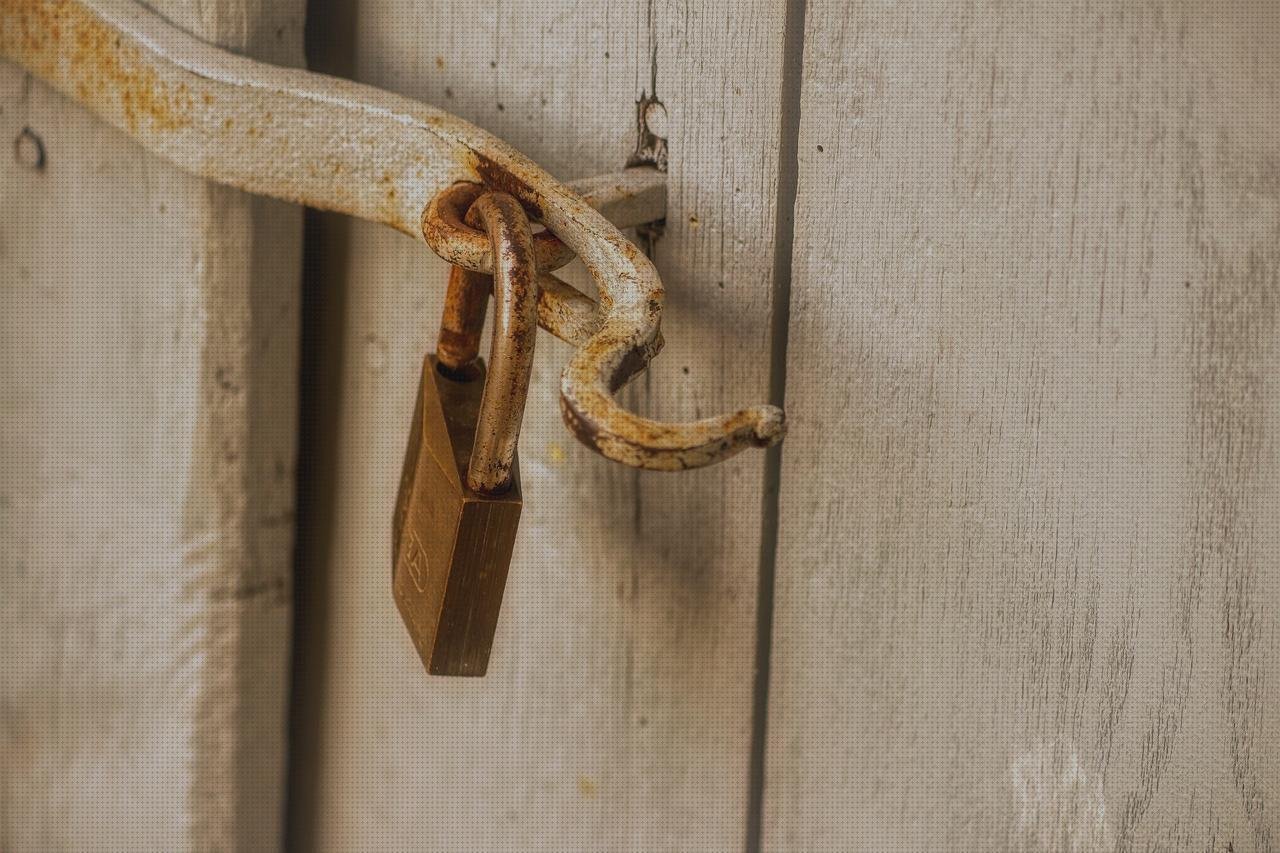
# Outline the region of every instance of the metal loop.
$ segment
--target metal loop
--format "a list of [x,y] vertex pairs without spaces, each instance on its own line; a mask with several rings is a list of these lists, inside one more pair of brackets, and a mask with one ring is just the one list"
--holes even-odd
[[[494,272],[492,279],[495,309],[489,364],[467,476],[468,487],[480,493],[499,493],[509,486],[527,394],[536,338],[537,318],[537,275],[534,245],[528,218],[519,202],[506,193],[493,192],[480,195],[471,206],[486,229]],[[447,303],[442,331],[449,326],[460,305],[462,322],[451,331],[462,330],[465,337],[473,329],[477,340],[459,349],[474,354],[483,317],[488,275],[450,275],[450,296],[458,298]]]
[[[487,234],[465,221],[478,215],[470,212],[485,188],[477,183],[459,182],[437,194],[423,213],[422,230],[427,242],[441,258],[453,264],[438,351],[440,359],[455,369],[474,359],[478,353],[478,341],[483,323],[493,264],[491,245]],[[534,253],[538,261],[538,323],[545,329],[562,340],[579,347],[600,329],[601,323],[599,307],[595,301],[547,270],[564,265],[575,254],[548,230],[533,236]]]
[[[492,274],[495,269],[488,236],[477,228],[474,219],[470,224],[466,220],[476,201],[486,190],[482,185],[469,182],[459,182],[439,193],[431,201],[422,219],[422,232],[428,244],[437,255],[454,265],[474,272]],[[547,272],[560,268],[573,259],[575,253],[548,230],[532,236],[538,269]]]

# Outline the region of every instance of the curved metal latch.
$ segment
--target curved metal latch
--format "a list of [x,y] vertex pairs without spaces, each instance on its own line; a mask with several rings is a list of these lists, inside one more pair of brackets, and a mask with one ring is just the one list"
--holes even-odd
[[[424,237],[437,253],[459,267],[485,272],[491,263],[487,240],[474,241],[458,215],[470,183],[509,193],[553,236],[539,238],[539,325],[579,347],[562,374],[561,395],[563,418],[580,440],[607,457],[638,468],[678,470],[715,463],[746,447],[774,445],[784,435],[783,411],[767,404],[688,423],[668,423],[645,418],[620,408],[613,394],[648,363],[661,346],[662,284],[652,263],[603,216],[612,210],[619,226],[636,225],[653,193],[634,192],[648,177],[630,174],[572,191],[501,140],[443,111],[375,88],[319,74],[260,63],[202,43],[131,0],[0,0],[0,56],[13,60],[177,166],[202,177],[249,191],[387,224],[407,234]],[[551,274],[576,253],[598,284],[598,304]]]

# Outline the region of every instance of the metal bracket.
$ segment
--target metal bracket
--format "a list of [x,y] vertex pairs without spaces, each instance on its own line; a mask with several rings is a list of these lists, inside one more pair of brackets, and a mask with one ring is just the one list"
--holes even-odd
[[[201,42],[133,0],[0,0],[0,56],[14,61],[163,158],[196,175],[252,192],[381,222],[410,235],[423,236],[422,220],[433,197],[457,182],[475,182],[510,194],[587,265],[599,289],[598,320],[571,333],[578,349],[562,373],[561,396],[563,418],[580,440],[610,459],[639,468],[679,470],[717,462],[746,447],[776,444],[784,433],[783,411],[767,404],[684,424],[647,419],[619,407],[613,393],[646,365],[659,349],[663,286],[650,260],[617,229],[660,218],[666,199],[653,170],[636,170],[567,187],[501,140],[443,111],[375,88],[319,74],[260,63]],[[539,298],[539,321],[554,333],[564,292],[543,286]]]

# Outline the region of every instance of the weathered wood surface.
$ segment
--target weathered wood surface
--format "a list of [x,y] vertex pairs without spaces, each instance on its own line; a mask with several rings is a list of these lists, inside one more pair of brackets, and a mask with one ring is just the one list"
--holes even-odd
[[[288,553],[292,534],[298,211],[210,185],[179,173],[8,64],[0,64],[0,199],[0,576],[0,850],[266,849],[278,842],[282,819],[289,606]],[[302,2],[170,2],[152,4],[174,22],[219,44],[283,64],[300,61]],[[36,137],[45,154],[44,168],[36,168]],[[9,147],[29,127],[20,149]]]
[[767,849],[1270,850],[1280,843],[1280,359],[1277,336],[1280,277],[1280,7],[1273,4],[850,4],[817,0],[808,7],[787,407],[794,427],[785,447],[765,818]]
[[[344,290],[333,299],[345,303],[330,557],[303,567],[302,616],[300,702],[320,719],[297,759],[293,828],[301,847],[554,850],[733,848],[741,844],[746,810],[762,453],[745,454],[715,468],[675,475],[640,473],[607,462],[578,445],[562,424],[556,400],[568,346],[540,335],[520,454],[526,503],[488,674],[482,681],[427,678],[391,601],[390,519],[422,354],[434,344],[447,270],[421,245],[382,228],[353,224]],[[566,180],[617,169],[635,147],[634,102],[651,81],[654,45],[658,94],[670,109],[671,191],[667,234],[658,245],[657,262],[667,288],[666,350],[625,398],[648,415],[687,418],[762,399],[767,391],[770,248],[777,125],[776,70],[780,60],[775,13],[736,3],[714,8],[668,2],[607,4],[530,2],[358,4],[356,78],[434,103],[499,135]]]

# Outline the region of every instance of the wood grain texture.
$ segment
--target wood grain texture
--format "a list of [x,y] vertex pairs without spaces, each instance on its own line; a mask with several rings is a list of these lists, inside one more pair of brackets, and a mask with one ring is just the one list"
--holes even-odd
[[[422,245],[376,227],[354,224],[349,250],[336,478],[332,554],[327,566],[305,566],[329,592],[314,654],[323,656],[306,703],[319,716],[317,746],[294,775],[315,778],[315,790],[292,814],[304,847],[381,848],[558,850],[732,848],[741,844],[746,807],[762,454],[744,454],[719,467],[679,475],[641,474],[604,461],[576,443],[561,422],[556,397],[569,346],[540,335],[520,450],[525,506],[488,674],[481,682],[427,678],[395,611],[389,584],[390,520],[420,359],[435,337],[447,271]],[[658,245],[657,264],[667,286],[666,350],[625,398],[647,415],[684,419],[759,400],[767,391],[768,282],[775,168],[778,46],[771,12],[750,12],[750,4],[529,2],[360,4],[356,77],[439,105],[505,138],[563,179],[616,170],[635,148],[634,101],[652,86],[654,45],[658,93],[671,110],[671,200],[667,234]]]
[[787,403],[794,429],[785,446],[765,821],[768,849],[1272,850],[1280,840],[1280,364],[1276,327],[1280,269],[1279,7],[1272,4],[1065,3],[814,3],[808,8]]
[[[181,175],[9,65],[0,66],[0,198],[0,548],[0,850],[270,848],[279,841],[282,815],[289,606],[288,553],[292,533],[298,212]],[[207,39],[278,63],[300,60],[302,2],[173,2],[154,4],[165,16]],[[45,153],[43,168],[8,147],[26,128]]]

